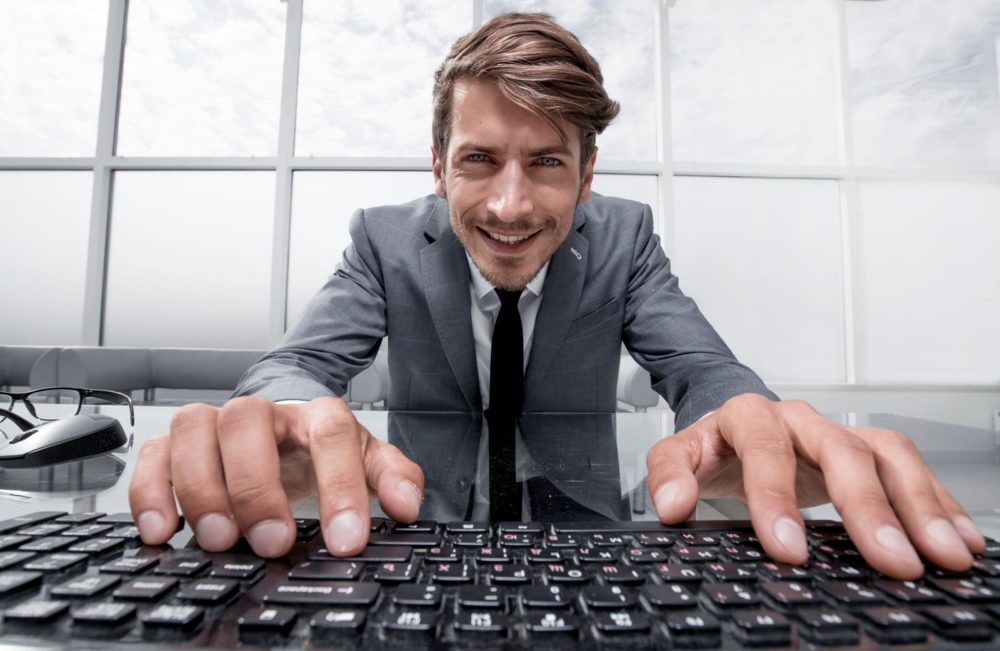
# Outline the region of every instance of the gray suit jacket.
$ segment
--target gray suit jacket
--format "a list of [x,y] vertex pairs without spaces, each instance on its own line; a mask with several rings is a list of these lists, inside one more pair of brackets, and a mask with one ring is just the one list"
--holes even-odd
[[[349,379],[372,363],[383,338],[388,336],[390,385],[387,407],[394,410],[481,411],[481,403],[470,314],[469,270],[465,252],[450,227],[447,202],[433,195],[406,204],[357,211],[349,224],[352,239],[342,263],[309,304],[301,321],[287,332],[282,342],[245,373],[235,395],[255,394],[272,399],[311,399],[326,395],[344,395]],[[552,258],[544,288],[525,377],[525,412],[614,411],[621,343],[652,376],[654,389],[670,403],[680,429],[737,394],[755,391],[775,399],[756,375],[736,359],[690,298],[682,294],[654,232],[650,207],[632,201],[595,195],[577,208],[569,235]]]

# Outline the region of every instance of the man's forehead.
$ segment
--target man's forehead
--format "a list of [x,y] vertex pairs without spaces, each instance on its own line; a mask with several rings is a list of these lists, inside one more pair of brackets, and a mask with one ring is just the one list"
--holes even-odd
[[[450,142],[450,149],[457,152],[461,149],[500,149],[509,150],[514,148],[538,155],[561,153],[574,156],[580,152],[572,146],[573,140],[569,135],[575,133],[575,128],[564,117],[557,115],[548,117],[515,103],[501,94],[495,82],[482,79],[461,79],[456,82],[452,96],[452,110]],[[505,119],[498,121],[491,121],[484,115],[482,103],[498,103],[502,109],[497,113]],[[530,142],[515,142],[518,125],[527,127],[531,137]]]

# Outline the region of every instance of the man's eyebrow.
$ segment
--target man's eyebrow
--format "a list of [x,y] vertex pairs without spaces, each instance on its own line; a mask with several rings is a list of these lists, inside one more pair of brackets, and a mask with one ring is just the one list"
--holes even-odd
[[[568,156],[573,156],[570,148],[565,145],[560,144],[556,145],[547,145],[537,149],[530,150],[527,155],[532,158],[546,156],[556,154]],[[459,144],[455,149],[455,153],[460,153],[473,151],[490,155],[495,155],[503,148],[470,142]]]
[[543,147],[529,152],[529,157],[540,157],[555,154],[570,156],[572,156],[572,152],[568,146],[560,144],[561,145],[555,145]]
[[493,155],[499,152],[500,148],[487,145],[470,142],[463,143],[456,147],[455,152],[462,152],[473,151]]

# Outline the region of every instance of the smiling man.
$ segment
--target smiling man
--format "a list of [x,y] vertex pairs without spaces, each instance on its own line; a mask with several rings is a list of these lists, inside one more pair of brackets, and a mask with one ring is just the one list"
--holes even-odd
[[673,524],[691,515],[698,497],[734,496],[747,502],[754,528],[767,552],[778,561],[801,563],[808,554],[799,507],[833,501],[860,551],[874,567],[891,576],[913,579],[923,571],[921,557],[947,569],[967,569],[985,543],[966,513],[931,474],[906,436],[886,430],[845,427],[825,419],[803,402],[780,402],[751,370],[739,363],[689,298],[683,295],[659,244],[648,205],[591,194],[597,138],[619,110],[606,94],[598,64],[571,34],[544,15],[508,13],[457,42],[436,75],[432,154],[436,193],[408,204],[357,211],[350,224],[352,241],[341,264],[279,346],[248,371],[232,400],[220,409],[197,404],[185,408],[173,419],[170,435],[151,440],[143,448],[130,490],[131,506],[145,543],[163,543],[175,530],[174,492],[202,547],[211,550],[229,549],[243,533],[260,556],[277,556],[289,550],[296,536],[287,493],[302,488],[280,474],[284,456],[310,454],[326,546],[337,556],[361,551],[368,537],[369,489],[391,517],[408,522],[418,515],[423,483],[422,471],[394,447],[370,437],[341,400],[350,379],[371,363],[384,337],[388,340],[391,410],[483,411],[509,387],[490,383],[494,328],[506,297],[523,334],[523,412],[614,411],[621,345],[650,372],[654,386],[676,413],[677,433],[648,451],[649,487],[660,519]]

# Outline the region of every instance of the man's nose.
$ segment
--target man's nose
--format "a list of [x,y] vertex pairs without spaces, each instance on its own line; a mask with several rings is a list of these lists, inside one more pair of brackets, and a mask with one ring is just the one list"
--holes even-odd
[[487,203],[487,209],[495,216],[502,221],[511,222],[530,215],[533,210],[531,180],[518,163],[511,161],[506,164],[495,177],[490,196]]

